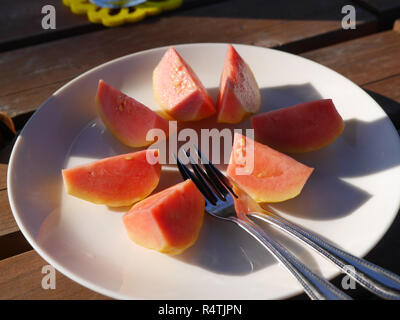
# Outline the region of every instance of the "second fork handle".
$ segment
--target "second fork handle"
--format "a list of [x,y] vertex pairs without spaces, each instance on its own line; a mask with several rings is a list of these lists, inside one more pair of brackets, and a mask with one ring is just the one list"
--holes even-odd
[[350,297],[326,280],[320,277],[308,268],[284,247],[269,236],[258,226],[245,216],[242,216],[241,219],[234,217],[233,221],[257,240],[295,277],[302,286],[307,295],[314,300],[351,300]]
[[400,277],[397,275],[365,260],[354,256],[347,252],[336,247],[315,234],[303,229],[281,217],[273,214],[265,214],[254,212],[247,214],[262,220],[274,225],[294,237],[306,243],[322,255],[330,260],[351,277],[371,292],[385,299],[400,300]]

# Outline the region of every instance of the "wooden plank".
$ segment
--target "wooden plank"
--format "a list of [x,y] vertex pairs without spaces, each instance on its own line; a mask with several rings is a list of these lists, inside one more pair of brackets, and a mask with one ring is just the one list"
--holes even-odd
[[394,20],[400,17],[400,1],[396,0],[357,0],[356,2],[375,13],[378,15],[380,24],[384,28],[391,28]]
[[7,174],[8,164],[6,163],[1,162],[0,165],[0,190],[6,188],[7,178]]
[[[3,238],[5,235],[13,233],[19,230],[12,214],[8,199],[8,194],[6,189],[0,191],[0,238],[1,246],[2,246],[6,245],[3,242]],[[8,242],[7,241],[7,246],[8,244],[13,245]]]
[[13,216],[8,199],[7,184],[7,172],[9,159],[15,139],[5,147],[0,150],[0,260],[32,249],[20,231]]
[[307,0],[307,6],[294,0],[289,1],[290,7],[286,3],[257,0],[251,3],[256,9],[241,0],[232,0],[229,6],[224,2],[177,12],[173,14],[160,16],[150,21],[120,28],[108,29],[39,45],[1,53],[0,58],[0,69],[2,73],[0,80],[0,110],[5,110],[13,116],[36,109],[43,100],[56,88],[70,79],[95,66],[118,57],[145,49],[177,43],[198,42],[231,42],[253,44],[265,46],[292,49],[321,43],[325,45],[330,41],[337,41],[338,33],[348,38],[360,36],[360,32],[371,32],[375,30],[376,20],[374,16],[359,7],[357,23],[359,27],[355,30],[342,30],[341,25],[341,6],[348,1]]
[[388,78],[381,81],[371,83],[364,86],[363,87],[384,109],[394,124],[396,128],[400,129],[400,73],[393,77]]
[[40,105],[44,102],[59,88],[66,83],[72,79],[70,76],[69,78],[42,86],[26,90],[19,91],[0,97],[0,110],[6,112],[10,117],[14,118],[18,116],[37,109]]
[[328,47],[302,54],[305,57],[318,62],[340,73],[346,77],[360,85],[363,85],[394,76],[400,73],[400,34],[391,30],[385,32],[379,33],[361,38],[348,42],[338,44]]
[[303,56],[327,66],[349,78],[362,87],[379,103],[388,115],[396,127],[400,129],[400,91],[399,87],[400,67],[400,34],[391,30],[388,31],[321,49],[303,54]]
[[41,258],[34,250],[0,261],[0,299],[79,299],[109,299],[74,282],[60,273],[56,271],[56,286],[55,290],[49,289],[46,290],[42,288],[42,279],[46,274],[42,273],[42,268],[49,264]]

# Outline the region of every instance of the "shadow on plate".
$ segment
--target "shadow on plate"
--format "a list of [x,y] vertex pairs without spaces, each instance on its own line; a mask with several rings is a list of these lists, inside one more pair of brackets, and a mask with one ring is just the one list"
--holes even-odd
[[397,141],[387,139],[391,134],[390,120],[386,117],[372,122],[367,122],[356,119],[350,119],[345,121],[345,128],[343,132],[335,142],[325,148],[312,152],[301,154],[291,155],[299,161],[314,167],[320,172],[327,175],[345,178],[346,177],[354,177],[372,174],[392,168],[400,164],[400,160],[390,156],[392,147]]
[[[243,276],[262,269],[277,263],[274,257],[260,244],[252,237],[238,226],[231,222],[219,220],[207,214],[204,220],[204,225],[201,230],[199,237],[195,244],[180,255],[173,257],[184,262],[195,265],[216,273],[230,275]],[[276,240],[283,244],[290,250],[298,256],[306,265],[317,273],[320,272],[315,260],[305,248],[285,235],[266,224],[258,222],[263,229]]]
[[326,176],[317,171],[315,171],[307,183],[298,197],[282,202],[271,204],[266,204],[262,206],[268,211],[271,207],[274,212],[283,212],[290,215],[307,219],[320,220],[331,220],[346,216],[361,206],[372,196],[365,191],[341,180],[337,177],[331,176]]

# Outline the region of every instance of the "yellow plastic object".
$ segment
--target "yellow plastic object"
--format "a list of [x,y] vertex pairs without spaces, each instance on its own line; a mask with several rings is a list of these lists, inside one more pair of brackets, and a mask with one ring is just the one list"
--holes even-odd
[[115,10],[107,8],[101,8],[93,4],[87,0],[63,0],[63,4],[71,9],[72,13],[77,14],[86,14],[90,22],[95,23],[101,23],[105,26],[110,27],[118,26],[127,23],[133,23],[142,20],[148,16],[158,15],[164,11],[174,10],[183,4],[183,0],[146,1],[146,2],[130,8],[121,8],[118,13],[114,14]]

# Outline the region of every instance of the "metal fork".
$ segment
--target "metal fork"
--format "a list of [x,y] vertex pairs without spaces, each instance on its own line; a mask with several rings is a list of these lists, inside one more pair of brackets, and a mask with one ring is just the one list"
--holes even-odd
[[[186,153],[190,161],[190,165],[193,170],[194,174],[176,157],[178,167],[181,174],[184,179],[191,179],[199,190],[204,196],[206,204],[206,212],[217,218],[233,222],[247,232],[264,246],[291,274],[302,286],[304,290],[311,299],[318,300],[352,300],[350,297],[327,281],[316,274],[308,268],[283,246],[272,238],[262,229],[243,214],[236,215],[233,199],[236,195],[232,189],[225,176],[210,163],[201,162],[203,166],[198,165],[190,155],[188,151]],[[201,157],[200,150],[197,156]]]
[[[319,236],[298,226],[279,216],[273,213],[265,212],[251,212],[246,215],[242,213],[238,214],[239,218],[246,223],[249,223],[255,230],[257,227],[247,216],[258,218],[275,226],[308,245],[322,255],[327,258],[361,285],[373,293],[383,298],[400,300],[400,277],[393,273],[363,259],[356,257],[345,251],[336,247]],[[187,153],[195,176],[178,160],[178,166],[181,173],[185,178],[191,178],[199,188],[204,188],[208,194],[214,190],[214,198],[210,199],[206,196],[207,212],[217,217],[221,217],[221,207],[228,220],[233,216],[232,221],[236,222],[237,217],[234,216],[233,197],[238,197],[232,189],[232,182],[225,176],[197,149],[197,155],[202,165],[202,168],[191,158],[189,153]],[[320,290],[321,282],[316,282],[315,287],[311,289],[313,295],[310,295],[310,288],[304,291],[312,298],[319,296],[313,293]],[[332,285],[324,288],[332,290]],[[265,238],[266,233],[259,233]],[[337,294],[337,290],[334,286],[335,290],[333,292]],[[326,281],[321,284],[326,286]],[[327,295],[321,298],[329,298]],[[210,203],[211,199],[215,201]],[[311,274],[307,272],[306,276]],[[230,210],[229,214],[225,213]],[[314,275],[321,280],[318,276]]]

